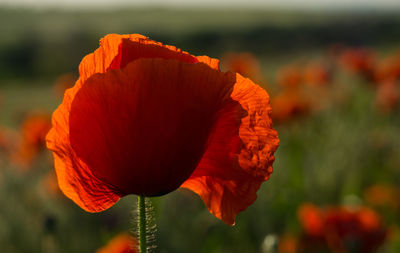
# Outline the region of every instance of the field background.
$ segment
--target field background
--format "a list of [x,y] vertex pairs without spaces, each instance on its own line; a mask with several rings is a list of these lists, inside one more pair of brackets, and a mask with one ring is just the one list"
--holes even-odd
[[[263,85],[273,97],[280,89],[276,82],[276,73],[283,66],[291,63],[304,64],[315,59],[323,59],[332,45],[341,44],[352,47],[365,47],[373,49],[380,58],[390,55],[400,50],[400,16],[398,11],[381,13],[370,11],[359,12],[341,11],[334,12],[320,11],[309,12],[189,9],[172,10],[159,8],[88,11],[35,10],[4,8],[0,11],[0,126],[18,132],[26,114],[33,111],[51,112],[62,102],[62,96],[54,91],[54,83],[58,76],[67,73],[76,73],[81,58],[96,49],[100,38],[109,33],[139,33],[166,44],[170,44],[196,55],[208,55],[219,59],[227,51],[252,52],[260,62]],[[400,185],[400,112],[398,108],[389,113],[381,113],[374,106],[375,91],[366,80],[345,71],[338,71],[333,82],[337,91],[348,96],[346,102],[328,108],[311,116],[297,118],[288,123],[276,125],[281,142],[277,152],[273,176],[259,188],[257,201],[238,216],[234,227],[228,227],[209,213],[198,196],[188,191],[180,190],[159,198],[153,198],[154,216],[158,226],[157,239],[158,252],[268,252],[263,245],[266,236],[271,235],[276,238],[286,234],[300,235],[300,228],[297,218],[297,208],[306,201],[319,205],[364,204],[364,189],[375,184]],[[135,202],[135,196],[126,197],[107,211],[97,214],[86,213],[60,193],[50,193],[44,180],[53,170],[51,154],[43,149],[27,170],[7,161],[7,156],[0,154],[0,247],[2,252],[93,252],[118,233],[130,230]],[[385,225],[396,227],[400,224],[400,213],[389,210],[381,213]],[[386,243],[378,252],[400,252],[400,239],[397,237]]]

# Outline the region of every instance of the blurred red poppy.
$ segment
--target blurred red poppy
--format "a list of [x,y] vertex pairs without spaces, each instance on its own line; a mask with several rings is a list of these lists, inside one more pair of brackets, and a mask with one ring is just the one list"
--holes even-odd
[[279,253],[297,253],[298,251],[298,245],[299,243],[297,238],[293,236],[289,235],[284,235],[279,239],[278,250]]
[[251,53],[245,52],[232,52],[222,55],[222,64],[225,65],[228,70],[238,73],[244,76],[256,81],[260,81],[261,77],[260,70],[260,66],[259,62],[255,56]]
[[356,252],[365,253],[374,252],[378,247],[382,245],[385,240],[387,233],[387,229],[383,226],[377,213],[366,207],[355,208],[339,207],[333,207],[322,210],[311,204],[305,204],[299,208],[299,220],[302,225],[304,233],[301,246],[303,252],[320,252],[323,248],[328,249],[334,252]]
[[302,84],[303,80],[302,79],[302,73],[300,68],[296,65],[289,65],[284,67],[283,67],[279,70],[278,71],[277,76],[276,78],[279,85],[285,89],[294,89],[298,88],[300,84]]
[[46,113],[35,113],[28,114],[22,124],[21,129],[21,140],[18,146],[16,151],[12,157],[14,162],[18,164],[23,166],[27,166],[31,164],[37,155],[45,146],[45,139],[47,134],[51,127],[50,115]]
[[396,81],[392,80],[393,81],[387,81],[379,83],[377,87],[375,101],[376,105],[380,111],[384,113],[388,113],[392,111],[397,107],[398,107],[400,99],[400,86]]
[[394,81],[398,79],[400,75],[400,57],[391,57],[378,61],[375,67],[374,72],[374,77],[376,82]]
[[308,114],[310,110],[310,100],[307,100],[306,96],[303,96],[298,88],[297,90],[285,90],[273,98],[271,103],[274,109],[272,113],[273,120],[280,123],[286,122],[292,119]]
[[305,67],[303,74],[303,78],[305,83],[312,86],[321,86],[325,85],[330,81],[331,77],[327,67],[322,63],[320,62],[312,62]]
[[96,251],[96,253],[135,253],[139,252],[137,249],[137,244],[133,237],[129,236],[128,234],[122,233],[112,238],[108,243],[108,244],[101,248]]
[[66,74],[61,75],[55,80],[53,88],[56,95],[63,95],[66,89],[73,87],[76,80],[76,78],[74,74],[70,73],[66,73]]
[[306,203],[301,206],[298,211],[298,218],[302,226],[302,227],[306,234],[313,236],[319,236],[323,234],[324,225],[323,214],[321,210],[316,206],[315,205]]
[[368,49],[362,48],[357,48],[353,49],[347,49],[342,52],[339,56],[339,62],[342,67],[354,73],[360,74],[360,75],[369,80],[372,80],[374,76],[375,57],[374,52]]
[[218,60],[203,56],[195,57],[172,46],[166,46],[140,35],[119,35],[111,34],[100,40],[100,48],[85,57],[79,67],[80,77],[73,88],[66,91],[63,102],[53,114],[53,127],[47,137],[47,146],[54,153],[57,176],[61,190],[81,207],[89,212],[97,212],[109,208],[123,196],[130,194],[157,196],[168,193],[180,187],[189,189],[200,195],[210,212],[228,224],[234,224],[235,215],[255,201],[257,191],[263,181],[267,180],[272,172],[273,155],[279,144],[277,133],[272,127],[268,94],[261,88],[239,74],[220,72]]
[[400,209],[400,190],[392,186],[380,184],[376,184],[371,186],[365,190],[364,194],[364,198],[367,203],[377,207],[389,207],[395,209],[395,210]]

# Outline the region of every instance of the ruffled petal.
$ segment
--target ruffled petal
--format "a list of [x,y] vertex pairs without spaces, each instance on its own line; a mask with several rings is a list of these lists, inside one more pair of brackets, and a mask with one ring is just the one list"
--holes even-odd
[[192,190],[200,196],[211,213],[228,224],[233,225],[237,214],[245,209],[256,200],[258,188],[263,181],[267,180],[272,172],[273,155],[279,144],[277,133],[272,127],[271,110],[269,103],[269,97],[265,90],[236,73],[236,82],[230,95],[233,101],[238,103],[226,103],[220,112],[211,141],[201,161],[191,176],[181,187]]
[[[218,60],[207,57],[201,57],[197,61],[195,57],[172,46],[165,46],[160,43],[151,40],[144,36],[138,34],[128,35],[124,35],[110,34],[100,40],[100,47],[94,52],[84,57],[79,67],[80,77],[75,86],[65,92],[63,102],[53,114],[52,123],[53,127],[49,132],[46,138],[48,148],[53,151],[55,161],[55,165],[59,186],[66,196],[70,198],[87,211],[95,212],[105,210],[119,200],[121,193],[103,180],[98,179],[88,168],[85,162],[81,160],[71,146],[70,139],[70,122],[69,122],[71,106],[76,94],[90,77],[97,73],[104,73],[112,69],[120,68],[117,63],[122,60],[126,64],[128,59],[132,61],[141,57],[146,58],[154,57],[157,58],[170,58],[190,62],[203,62],[210,65],[214,68],[218,68]],[[122,57],[121,53],[128,53],[127,57]],[[140,52],[139,56],[134,55],[135,52]]]
[[[202,63],[190,64],[175,60],[151,59],[140,59],[132,62],[122,69],[112,70],[102,74],[95,74],[85,82],[75,94],[72,101],[65,101],[62,107],[57,110],[54,116],[54,130],[48,137],[48,148],[54,151],[56,158],[56,168],[61,187],[65,194],[86,210],[99,211],[110,205],[123,195],[134,194],[149,196],[161,195],[177,189],[192,173],[200,161],[209,143],[217,121],[221,115],[220,108],[225,108],[227,103],[234,107],[240,107],[239,103],[231,99],[231,95],[235,81],[235,75],[231,73],[222,73]],[[66,138],[60,139],[61,134]]]
[[96,73],[104,73],[108,70],[122,68],[132,61],[142,58],[152,58],[175,59],[190,63],[194,63],[199,61],[195,57],[173,46],[166,45],[152,40],[142,35],[136,34],[127,35],[109,34],[100,40],[100,47],[94,52],[84,57],[79,67],[80,77],[85,80]]
[[[72,101],[70,96],[66,96],[63,102],[54,113],[52,120],[53,127],[46,136],[47,146],[53,153],[55,163],[55,167],[59,186],[62,192],[68,197],[78,204],[83,209],[90,212],[97,212],[107,209],[121,198],[115,189],[96,178],[87,167],[87,165],[79,159],[70,144],[69,135],[69,112]],[[72,88],[69,93],[76,92],[76,88]]]
[[219,70],[220,70],[220,61],[218,59],[207,57],[209,56],[198,56],[196,57],[198,61],[199,62],[203,63],[214,69]]
[[104,73],[109,70],[114,69],[119,69],[124,67],[132,61],[143,58],[151,58],[174,59],[189,63],[194,63],[201,62],[215,69],[219,70],[219,60],[205,56],[201,56],[195,57],[184,51],[173,46],[163,44],[152,40],[142,35],[138,34],[123,35],[115,34],[109,34],[100,40],[100,47],[92,53],[84,57],[79,66],[79,70],[81,82],[82,83],[91,76],[96,73]]

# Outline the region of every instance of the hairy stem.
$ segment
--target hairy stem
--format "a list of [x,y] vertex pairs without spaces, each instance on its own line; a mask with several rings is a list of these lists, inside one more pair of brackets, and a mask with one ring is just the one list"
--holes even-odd
[[138,224],[139,244],[139,252],[142,253],[146,253],[147,251],[147,241],[146,214],[146,206],[145,197],[143,196],[138,196]]

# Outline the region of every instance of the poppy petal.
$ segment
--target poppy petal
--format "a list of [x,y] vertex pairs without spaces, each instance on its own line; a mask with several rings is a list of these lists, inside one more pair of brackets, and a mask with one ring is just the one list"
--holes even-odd
[[236,73],[236,82],[230,98],[239,103],[239,106],[230,104],[221,110],[221,114],[216,124],[215,130],[210,143],[200,163],[191,176],[181,187],[192,190],[200,196],[212,214],[233,226],[237,214],[245,209],[256,200],[258,188],[263,181],[267,180],[272,172],[273,155],[279,144],[276,130],[272,130],[271,111],[268,94],[262,88]]
[[[230,97],[235,80],[235,75],[231,73],[222,73],[202,63],[190,64],[175,60],[151,59],[140,59],[132,62],[122,69],[112,70],[102,74],[95,74],[82,85],[70,103],[68,112],[58,112],[54,124],[67,124],[60,127],[68,130],[68,137],[54,144],[55,135],[48,135],[49,148],[58,153],[62,165],[58,164],[59,177],[63,177],[60,181],[65,183],[64,193],[82,207],[81,192],[94,198],[84,205],[92,211],[99,211],[99,206],[90,206],[100,203],[103,208],[123,195],[132,194],[152,196],[165,194],[178,188],[191,174],[199,162],[205,151],[221,108],[227,104],[240,105]],[[69,146],[71,154],[59,152],[60,147]],[[85,185],[90,175],[91,182]],[[99,200],[97,196],[105,196]],[[81,182],[74,182],[75,178]],[[84,189],[79,188],[82,184]]]
[[207,57],[209,56],[198,56],[196,57],[198,61],[205,64],[214,69],[219,70],[220,70],[219,65],[220,63],[218,59]]
[[[87,168],[87,165],[78,158],[75,152],[71,147],[69,137],[69,111],[73,100],[66,96],[63,102],[54,113],[52,121],[53,127],[46,137],[47,145],[48,149],[52,150],[55,162],[55,166],[59,187],[64,194],[78,204],[83,209],[90,212],[96,212],[104,210],[110,207],[121,198],[112,188],[96,178]],[[76,92],[77,88],[72,88],[69,93]],[[96,191],[91,190],[96,188]]]
[[[201,62],[214,69],[219,70],[219,60],[205,56],[201,56],[195,57],[173,46],[163,44],[152,40],[140,34],[121,35],[115,34],[109,34],[100,40],[100,47],[92,53],[84,57],[79,66],[80,77],[73,88],[78,89],[88,78],[97,73],[104,73],[109,70],[114,69],[119,69],[124,67],[132,61],[143,58],[151,58],[174,59],[184,62],[193,63]],[[65,97],[74,96],[75,92],[67,92],[70,90],[66,90]]]
[[79,67],[80,78],[84,81],[95,73],[105,73],[107,70],[123,68],[132,61],[142,58],[151,58],[176,59],[185,62],[192,63],[201,62],[208,65],[212,68],[219,70],[219,60],[205,56],[200,56],[196,57],[173,46],[163,44],[152,40],[140,34],[123,35],[115,34],[109,34],[100,40],[100,47],[92,53],[84,57]]
[[132,61],[142,58],[152,58],[175,59],[191,63],[199,62],[195,57],[173,46],[166,45],[149,39],[142,35],[137,34],[127,35],[109,34],[100,40],[100,47],[92,53],[84,57],[79,67],[80,77],[85,80],[96,73],[104,73],[110,69],[117,69],[122,68]]

